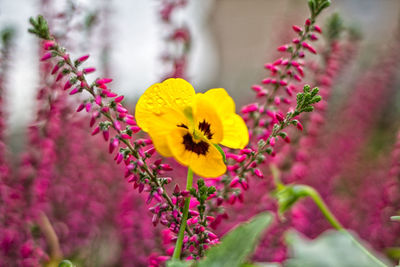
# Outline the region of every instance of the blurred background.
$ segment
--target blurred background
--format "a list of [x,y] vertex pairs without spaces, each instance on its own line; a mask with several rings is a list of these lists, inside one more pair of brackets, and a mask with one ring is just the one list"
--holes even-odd
[[[84,65],[96,67],[97,72],[88,76],[93,79],[98,76],[113,78],[112,90],[127,97],[124,104],[133,112],[136,100],[150,85],[172,76],[186,77],[199,92],[218,87],[224,87],[235,100],[238,113],[240,107],[254,101],[250,87],[270,75],[263,65],[280,57],[276,48],[291,41],[295,35],[291,28],[293,24],[302,25],[309,14],[306,0],[190,0],[187,5],[174,11],[171,20],[161,7],[169,0],[0,0],[0,30],[10,27],[15,34],[7,54],[6,74],[0,80],[4,116],[0,116],[0,135],[5,128],[5,147],[12,152],[5,157],[14,170],[13,176],[3,171],[9,189],[27,180],[19,192],[32,202],[27,210],[42,211],[47,215],[60,239],[62,252],[86,266],[133,266],[145,266],[153,252],[163,255],[172,245],[162,243],[161,227],[154,228],[143,195],[137,194],[123,178],[122,168],[114,164],[101,137],[89,138],[88,115],[76,116],[74,112],[80,98],[71,97],[64,102],[62,95],[50,90],[44,92],[55,99],[54,103],[43,98],[42,88],[52,89],[54,79],[40,60],[40,47],[37,38],[27,32],[29,17],[43,14],[49,22],[51,31],[74,59],[86,54],[92,55]],[[322,195],[346,227],[354,230],[377,250],[395,259],[399,259],[399,248],[393,252],[387,249],[398,246],[400,227],[392,225],[388,218],[400,210],[399,188],[400,166],[400,139],[395,139],[400,125],[399,62],[400,0],[333,0],[331,6],[317,19],[326,34],[313,44],[321,55],[306,54],[307,73],[304,82],[320,86],[324,99],[315,114],[304,117],[305,130],[301,134],[291,131],[292,145],[280,146],[276,159],[267,158],[279,167],[285,182],[296,181],[314,186]],[[255,260],[282,262],[288,254],[281,234],[291,226],[309,237],[316,237],[329,227],[312,204],[305,202],[295,208],[288,222],[273,226],[272,233],[262,241]],[[251,190],[245,196],[245,203],[233,207],[225,203],[230,217],[220,214],[222,223],[215,233],[220,235],[259,211],[276,209],[269,195],[271,187],[268,164],[264,164],[267,179],[259,181],[251,177]],[[18,206],[10,211],[27,230],[20,239],[23,248],[27,241],[35,240],[35,245],[47,253],[50,247],[35,231],[36,217],[23,217]],[[336,12],[342,17],[338,26],[344,33],[336,39],[327,39],[327,21]],[[274,103],[279,111],[291,107]],[[178,166],[174,166],[176,176],[182,176]],[[17,246],[15,254],[9,258],[18,257],[21,250]],[[20,225],[12,231],[20,232]]]
[[[193,41],[189,57],[188,77],[199,91],[214,87],[225,87],[240,105],[246,103],[247,90],[254,82],[260,80],[265,72],[262,65],[276,56],[274,47],[290,38],[285,35],[289,26],[302,20],[309,12],[305,0],[246,0],[204,0],[200,1],[189,1],[189,5],[180,12],[178,22],[189,26]],[[98,24],[88,36],[75,34],[76,38],[67,47],[75,57],[88,52],[92,55],[88,65],[100,66],[102,46],[106,40],[110,46],[109,54],[110,76],[114,78],[113,88],[133,100],[137,98],[147,87],[163,77],[163,64],[161,58],[161,53],[166,32],[159,18],[157,10],[158,1],[141,0],[129,1],[97,1],[83,0],[73,2],[81,13],[73,19],[77,21],[83,20],[89,15],[107,8],[107,18],[101,15],[97,18]],[[0,0],[0,25],[14,27],[16,31],[15,47],[12,54],[11,75],[7,82],[8,86],[7,98],[9,118],[8,122],[12,128],[26,124],[32,119],[34,95],[37,88],[38,47],[36,38],[27,32],[29,17],[43,12],[40,7],[40,1],[24,0],[15,1]],[[339,12],[347,24],[357,27],[363,35],[363,60],[368,62],[379,49],[383,49],[392,37],[399,22],[400,0],[334,0],[327,12],[322,15],[321,22],[332,13]],[[49,2],[54,10],[60,12],[66,9],[69,1],[54,0]],[[103,27],[109,28],[104,32]]]

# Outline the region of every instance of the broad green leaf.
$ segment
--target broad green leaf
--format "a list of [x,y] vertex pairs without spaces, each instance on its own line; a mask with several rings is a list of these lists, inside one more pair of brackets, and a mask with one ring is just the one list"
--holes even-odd
[[191,266],[192,261],[181,261],[175,260],[171,260],[166,263],[166,266],[169,267],[187,267]]
[[197,267],[239,267],[245,262],[254,250],[262,234],[271,222],[273,217],[271,214],[266,212],[267,213],[261,213],[252,218],[249,222],[243,223],[231,231],[225,236],[222,239],[220,244],[209,249],[206,254],[206,257],[198,263]]
[[[347,234],[336,231],[328,231],[320,235],[317,239],[311,240],[294,231],[291,231],[286,235],[286,239],[289,246],[290,255],[290,259],[285,262],[285,267],[337,267],[377,267],[379,265],[362,252],[360,248],[358,248]],[[377,255],[369,248],[367,249],[375,255]]]

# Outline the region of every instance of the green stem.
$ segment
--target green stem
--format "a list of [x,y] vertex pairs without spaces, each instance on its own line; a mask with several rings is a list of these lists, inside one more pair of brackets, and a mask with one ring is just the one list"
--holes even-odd
[[[173,257],[171,258],[179,260],[180,258],[183,242],[184,235],[186,227],[188,215],[190,200],[191,199],[190,194],[185,200],[185,201],[181,223],[173,255]],[[192,170],[188,167],[187,179],[186,190],[188,191],[192,188],[193,178],[193,174]]]
[[347,235],[359,249],[367,255],[371,260],[375,262],[378,266],[387,267],[387,265],[385,264],[368,251],[362,244],[355,239],[351,233],[346,230],[337,219],[330,210],[320,195],[314,188],[307,186],[305,186],[305,190],[307,195],[311,198],[318,207],[322,213],[332,226],[337,230]]

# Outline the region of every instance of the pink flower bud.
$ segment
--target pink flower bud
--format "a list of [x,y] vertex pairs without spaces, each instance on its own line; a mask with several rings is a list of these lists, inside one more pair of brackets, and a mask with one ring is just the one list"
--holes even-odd
[[275,97],[274,100],[275,105],[278,105],[276,106],[280,105],[281,101],[280,97]]
[[279,122],[283,122],[284,120],[284,118],[281,114],[277,113],[276,112],[275,117]]
[[291,141],[289,137],[289,136],[286,135],[283,139],[286,143],[290,143]]
[[83,110],[85,106],[84,103],[81,103],[78,107],[76,111],[77,112],[79,112]]
[[237,197],[233,194],[229,197],[228,202],[229,204],[233,205],[236,201]]
[[52,57],[52,53],[50,52],[48,52],[44,54],[40,60],[41,61],[45,61],[51,58]]
[[262,179],[263,177],[264,179],[264,176],[261,170],[259,169],[254,169],[254,174],[258,177]]
[[121,133],[120,137],[121,135],[121,138],[126,139],[131,139],[131,136],[125,133]]
[[283,52],[287,51],[289,47],[288,45],[283,45],[277,48],[278,51]]
[[89,55],[85,55],[79,58],[78,59],[77,61],[81,63],[85,61],[89,58]]
[[64,75],[62,72],[58,74],[56,78],[56,82],[60,80],[64,77]]
[[247,105],[242,108],[241,112],[244,114],[256,111],[258,110],[258,105],[257,103],[253,103],[248,105]]
[[263,80],[262,81],[263,84],[267,84],[271,83],[271,79],[269,78],[267,78]]
[[101,96],[99,95],[98,94],[95,98],[95,103],[100,106],[101,104]]
[[83,69],[83,73],[88,74],[96,71],[96,69],[92,67],[88,68]]
[[299,121],[296,125],[297,129],[300,129],[298,130],[303,131],[303,126]]
[[251,88],[256,92],[260,92],[263,88],[259,85],[253,85]]
[[86,102],[85,108],[88,113],[91,109],[92,105],[89,101],[87,104]]
[[121,125],[119,121],[117,120],[114,121],[114,126],[116,130],[120,131],[121,129]]
[[102,78],[104,79],[98,79],[96,82],[98,85],[105,84],[112,82],[112,79],[106,78]]
[[318,38],[315,34],[311,34],[310,36],[310,40],[314,41],[318,40]]
[[128,125],[135,126],[136,124],[135,120],[127,118],[125,118],[125,121]]
[[103,133],[103,137],[105,141],[108,141],[109,139],[109,131],[108,130],[104,130]]
[[165,171],[171,171],[174,169],[168,164],[160,164],[161,169]]
[[65,90],[69,89],[72,85],[70,81],[68,80],[65,84],[63,89]]
[[314,31],[319,32],[317,33],[322,33],[322,31],[320,27],[316,25],[314,25]]
[[117,103],[120,103],[124,98],[124,96],[122,95],[117,97],[113,100]]
[[234,179],[233,178],[230,184],[230,187],[233,188],[239,183],[240,178],[236,176]]
[[109,153],[111,154],[118,145],[119,144],[119,140],[118,138],[114,138],[110,141],[109,148]]
[[69,95],[73,95],[79,92],[79,88],[74,88],[74,89],[70,91]]
[[54,47],[55,43],[54,41],[47,41],[49,40],[43,42],[43,49],[45,50],[49,50]]
[[130,128],[134,134],[135,133],[136,133],[140,131],[141,129],[141,128],[137,126],[134,126]]
[[51,72],[51,75],[53,75],[58,72],[59,68],[59,65],[58,64],[54,65],[54,66]]
[[309,19],[308,18],[305,22],[306,27],[307,26],[310,26],[311,24],[311,20]]
[[92,132],[91,136],[92,134],[92,136],[97,134],[98,132],[99,134],[100,128],[98,125]]
[[121,105],[119,103],[116,108],[117,112],[121,113],[125,113],[129,111]]
[[273,136],[269,141],[270,145],[273,146],[275,145],[276,141],[276,140]]
[[284,80],[280,80],[279,84],[282,86],[286,86],[287,84],[288,83]]
[[298,33],[302,31],[302,28],[296,25],[293,25],[292,28],[296,33]]
[[295,74],[294,73],[293,78],[298,81],[302,81],[302,79],[299,75]]

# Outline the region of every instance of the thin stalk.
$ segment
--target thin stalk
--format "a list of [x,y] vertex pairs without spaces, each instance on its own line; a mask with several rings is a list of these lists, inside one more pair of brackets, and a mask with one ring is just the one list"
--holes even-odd
[[337,219],[330,210],[320,195],[314,188],[307,186],[305,186],[305,187],[307,194],[314,202],[320,210],[330,224],[337,230],[347,235],[357,247],[373,261],[379,266],[385,267],[389,267],[386,264],[381,261],[371,253],[359,242],[355,239],[351,233],[346,230]]
[[[188,215],[190,200],[191,199],[190,194],[185,200],[185,201],[181,223],[179,232],[174,251],[173,256],[172,258],[175,259],[179,260],[180,258],[183,242],[184,234],[186,227]],[[188,168],[187,178],[186,189],[188,191],[192,188],[193,178],[193,174],[192,169]]]

